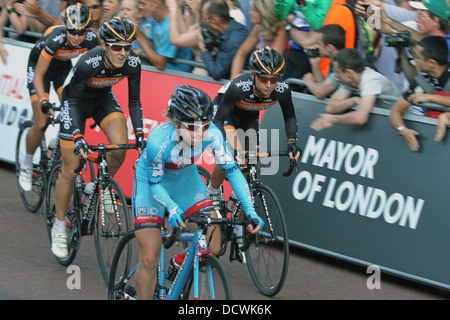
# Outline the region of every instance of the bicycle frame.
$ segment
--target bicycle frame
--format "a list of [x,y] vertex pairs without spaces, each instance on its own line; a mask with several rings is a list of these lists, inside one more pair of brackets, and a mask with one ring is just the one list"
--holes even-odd
[[[198,284],[199,266],[202,255],[208,252],[206,248],[206,236],[203,228],[199,228],[194,232],[187,232],[181,234],[179,241],[184,242],[191,242],[185,253],[185,257],[176,275],[172,284],[168,289],[166,286],[166,250],[163,243],[161,247],[159,264],[158,265],[158,277],[156,285],[156,291],[160,300],[177,300],[180,296],[183,289],[189,277],[191,271],[194,270],[193,277],[194,289],[194,300],[198,300]],[[129,279],[133,277],[139,264],[137,264],[124,282],[126,283]],[[135,300],[135,298],[125,293],[125,297],[129,300]],[[165,237],[165,232],[163,229],[163,237]]]

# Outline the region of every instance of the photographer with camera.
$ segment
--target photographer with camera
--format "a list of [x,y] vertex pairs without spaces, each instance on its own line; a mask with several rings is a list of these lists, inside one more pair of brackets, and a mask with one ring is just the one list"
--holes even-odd
[[[374,26],[384,37],[385,54],[389,48],[397,48],[389,51],[398,53],[398,58],[384,59],[379,58],[375,65],[382,73],[387,75],[393,81],[393,77],[387,73],[397,72],[399,75],[402,71],[410,84],[417,73],[417,69],[409,62],[412,60],[408,54],[408,46],[428,36],[439,36],[446,37],[448,44],[450,40],[449,29],[450,8],[445,0],[426,0],[422,2],[414,1],[410,1],[404,4],[403,8],[396,8],[377,0],[371,1],[358,2],[356,6],[357,12],[367,18],[372,14],[379,23],[375,23]],[[409,21],[399,19],[406,14],[399,12],[401,10],[411,13],[415,18],[416,29],[408,27],[414,25]],[[373,4],[368,14],[361,4]],[[401,88],[403,84],[396,81],[396,85]],[[395,64],[394,66],[390,65],[388,60]],[[386,72],[386,68],[393,69]],[[411,11],[415,9],[417,12]]]
[[346,31],[339,25],[335,24],[331,24],[322,27],[318,32],[319,35],[318,48],[312,49],[304,49],[305,52],[309,59],[311,65],[312,73],[308,73],[303,76],[302,80],[310,92],[318,98],[321,99],[328,97],[331,93],[335,91],[339,85],[339,82],[334,73],[331,61],[328,74],[325,78],[322,73],[319,65],[321,58],[325,57],[332,60],[339,50],[345,48]]
[[209,74],[214,80],[229,79],[233,58],[241,45],[249,35],[248,29],[242,24],[234,20],[230,15],[228,6],[223,0],[209,0],[201,7],[201,31],[199,34],[199,40],[198,45],[200,49],[203,62]]
[[440,141],[445,133],[445,127],[448,122],[449,114],[448,112],[443,113],[439,111],[431,110],[420,106],[420,103],[432,103],[447,107],[450,107],[450,71],[448,70],[449,64],[447,60],[449,50],[445,38],[438,36],[431,36],[425,38],[415,45],[413,51],[414,60],[421,74],[414,79],[409,88],[397,101],[391,109],[390,117],[390,121],[392,125],[405,140],[409,148],[413,151],[419,151],[420,147],[417,138],[418,132],[406,127],[403,118],[403,114],[408,111],[415,114],[434,118],[438,118],[438,126],[435,140]]
[[[333,93],[325,109],[327,113],[323,114],[311,123],[311,128],[317,131],[327,128],[337,124],[344,125],[357,125],[362,126],[368,121],[372,109],[378,100],[380,95],[396,96],[397,97],[401,95],[400,90],[389,80],[384,76],[367,66],[366,61],[362,58],[357,50],[352,48],[344,48],[339,51],[333,59],[333,66],[335,74],[341,85],[338,90]],[[355,106],[355,110],[350,110]]]

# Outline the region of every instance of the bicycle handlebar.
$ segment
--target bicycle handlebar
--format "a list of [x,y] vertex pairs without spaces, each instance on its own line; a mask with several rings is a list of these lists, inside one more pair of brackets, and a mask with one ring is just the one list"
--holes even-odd
[[[46,124],[41,129],[41,131],[46,131],[46,130],[50,124],[53,124],[60,123],[60,119],[54,115],[49,116],[51,117],[47,117]],[[53,102],[53,108],[51,108],[55,111],[59,111],[60,109],[60,107],[55,107],[55,105]]]
[[[245,154],[245,158],[247,161],[250,157],[255,156],[259,159],[260,158],[272,157],[277,156],[279,157],[284,156],[289,156],[289,153],[286,151],[270,151],[265,153],[259,152],[246,152]],[[288,169],[287,171],[282,173],[282,175],[286,177],[291,175],[294,169],[297,165],[297,161],[295,160],[290,160],[290,164]]]
[[[209,215],[196,216],[192,216],[188,217],[184,214],[182,214],[182,220],[193,223],[196,223],[203,228],[207,226],[216,224],[223,225],[227,224],[230,225],[235,224],[244,225],[248,224],[246,220],[229,218],[213,218]],[[179,240],[184,229],[180,227],[176,227],[178,228],[172,230],[172,232],[167,238],[167,240],[164,245],[166,249],[170,248],[173,244]],[[175,234],[173,232],[176,230]]]
[[[135,144],[100,144],[98,145],[88,145],[88,149],[92,151],[96,151],[101,153],[105,153],[109,151],[116,150],[120,150],[137,149],[137,145]],[[87,160],[86,158],[83,158],[79,160],[79,164],[77,168],[73,171],[76,173],[82,172],[81,171],[85,164]]]

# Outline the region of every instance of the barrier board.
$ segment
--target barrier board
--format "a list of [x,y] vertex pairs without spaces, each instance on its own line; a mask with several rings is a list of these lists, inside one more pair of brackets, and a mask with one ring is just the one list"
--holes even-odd
[[[383,270],[405,277],[448,289],[450,285],[448,246],[450,242],[450,200],[448,188],[450,173],[448,169],[450,151],[447,138],[439,143],[433,140],[436,128],[433,120],[414,121],[406,120],[407,126],[420,132],[421,151],[417,153],[410,151],[403,139],[390,124],[387,110],[377,109],[372,112],[369,122],[364,126],[336,126],[317,132],[308,127],[319,114],[324,112],[324,103],[300,94],[295,94],[294,102],[299,125],[299,144],[303,151],[298,172],[287,178],[279,175],[262,175],[262,180],[273,188],[282,203],[287,220],[289,239],[293,244],[364,265],[378,265]],[[262,125],[263,129],[283,128],[284,124],[279,108],[271,108],[267,112]],[[280,145],[285,148],[284,130],[280,130]],[[280,172],[287,170],[287,163],[280,162]]]

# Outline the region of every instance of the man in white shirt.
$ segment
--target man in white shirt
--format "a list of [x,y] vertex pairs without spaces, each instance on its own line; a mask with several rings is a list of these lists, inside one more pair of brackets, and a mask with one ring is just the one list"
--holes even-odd
[[[333,64],[336,76],[341,84],[338,90],[333,93],[326,107],[326,112],[312,122],[311,128],[318,131],[332,126],[336,124],[347,125],[364,125],[368,120],[372,109],[376,104],[379,95],[383,95],[399,97],[402,93],[391,81],[381,74],[368,67],[365,67],[365,62],[356,49],[345,48],[339,51],[333,59]],[[354,110],[347,112],[346,111],[357,105]]]

